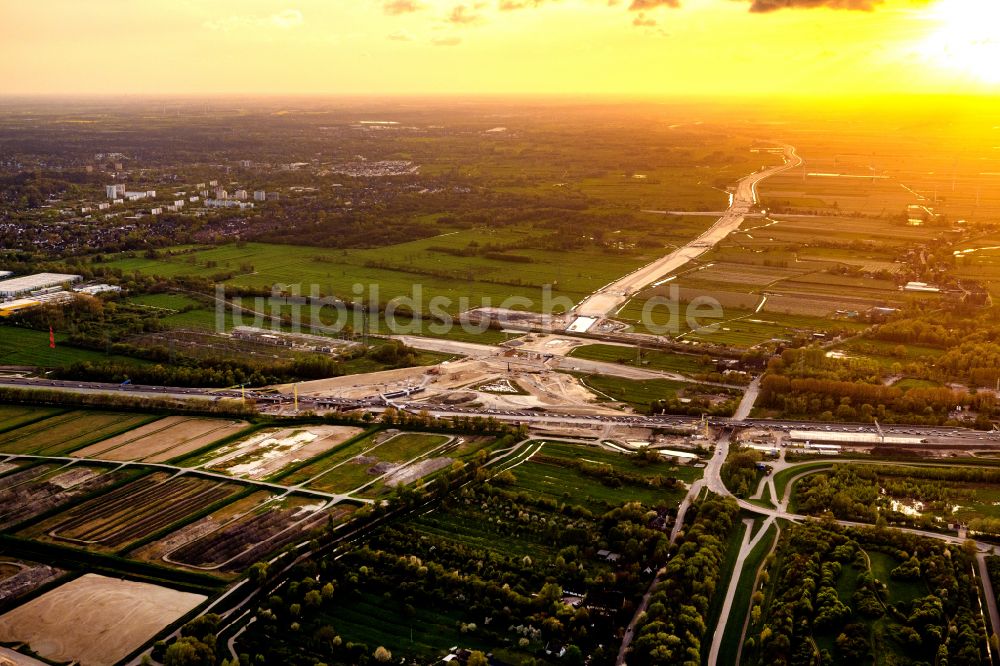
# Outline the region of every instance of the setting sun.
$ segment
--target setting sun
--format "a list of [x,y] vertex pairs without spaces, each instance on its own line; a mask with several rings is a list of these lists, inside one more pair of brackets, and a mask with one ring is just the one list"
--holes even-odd
[[1000,21],[1000,4],[992,0],[689,0],[385,0],[326,2],[315,0],[195,3],[154,0],[129,5],[109,0],[82,3],[54,0],[42,8],[30,3],[9,3],[0,26],[1,70],[7,93],[163,94],[483,94],[673,96],[820,95],[837,97],[886,93],[990,93],[1000,81],[1000,48],[995,33]]
[[919,47],[919,53],[933,64],[965,75],[978,81],[991,84],[1000,83],[1000,38],[998,34],[1000,23],[1000,4],[992,0],[942,0],[928,9],[928,18],[938,23],[938,27]]

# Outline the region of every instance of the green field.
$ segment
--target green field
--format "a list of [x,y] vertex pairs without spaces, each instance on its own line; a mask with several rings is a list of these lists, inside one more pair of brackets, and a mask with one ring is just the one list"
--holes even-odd
[[444,435],[421,434],[415,433],[401,433],[384,442],[378,446],[375,452],[379,459],[388,462],[403,462],[425,453],[448,441],[449,437]]
[[127,302],[153,308],[177,311],[193,308],[204,307],[198,300],[182,294],[168,293],[157,293],[153,294],[143,294],[127,298]]
[[639,410],[648,410],[653,401],[659,400],[676,396],[677,392],[687,387],[696,386],[688,383],[667,379],[631,380],[604,375],[578,375],[585,386],[589,387],[597,393],[598,397],[611,401],[624,402]]
[[105,412],[73,411],[58,415],[0,434],[0,451],[10,453],[56,456],[63,455],[89,444],[118,434],[152,421],[156,418],[151,416]]
[[596,344],[577,347],[572,350],[569,356],[591,360],[625,364],[650,369],[691,375],[715,371],[714,365],[704,363],[702,357],[698,356],[673,353],[656,350],[638,350],[632,347],[613,345]]
[[0,325],[0,365],[54,367],[85,361],[126,361],[132,363],[144,363],[144,361],[115,355],[108,356],[101,352],[69,346],[66,342],[68,336],[60,332],[55,333],[56,348],[50,348],[49,333],[9,326]]
[[922,581],[909,581],[896,579],[891,576],[891,571],[903,562],[889,554],[869,549],[867,553],[873,576],[888,586],[890,603],[903,602],[908,602],[926,595],[929,591],[926,584]]
[[[415,296],[414,285],[419,285],[424,303],[418,310],[427,311],[427,301],[437,295],[451,300],[443,308],[450,312],[459,312],[460,298],[489,299],[494,306],[511,296],[529,297],[536,303],[527,309],[541,310],[542,285],[553,284],[556,292],[575,302],[594,290],[661,255],[657,247],[645,253],[615,253],[599,248],[564,251],[530,249],[541,234],[529,227],[517,228],[465,230],[373,250],[343,250],[257,243],[233,244],[163,255],[156,259],[134,256],[109,260],[106,265],[125,271],[168,277],[191,275],[213,279],[221,273],[238,272],[239,267],[251,264],[255,271],[223,280],[228,284],[253,287],[299,284],[303,294],[310,294],[310,285],[317,285],[321,293],[346,298],[355,297],[354,284],[365,285],[365,297],[370,297],[369,285],[377,285],[379,302],[385,302],[397,296]],[[475,256],[458,256],[440,251],[437,247],[460,251],[473,242],[518,247],[510,252],[531,259],[530,263],[514,262]]]
[[11,430],[19,427],[24,424],[52,416],[60,412],[58,408],[33,407],[9,405],[0,405],[0,432]]

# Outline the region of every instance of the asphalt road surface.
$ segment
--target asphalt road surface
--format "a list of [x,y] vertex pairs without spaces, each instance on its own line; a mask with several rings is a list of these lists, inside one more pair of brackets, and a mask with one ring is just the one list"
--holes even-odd
[[705,253],[739,227],[757,201],[756,188],[759,182],[778,173],[800,166],[804,161],[796,154],[794,146],[784,145],[784,163],[744,177],[738,183],[730,207],[710,228],[695,239],[671,253],[638,269],[595,292],[580,303],[574,312],[578,316],[601,318],[616,310],[638,291]]

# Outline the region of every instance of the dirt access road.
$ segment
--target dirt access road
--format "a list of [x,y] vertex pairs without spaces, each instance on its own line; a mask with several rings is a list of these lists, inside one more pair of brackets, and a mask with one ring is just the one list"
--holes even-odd
[[607,316],[629,300],[635,293],[651,284],[659,278],[670,273],[713,248],[716,244],[738,228],[757,201],[756,186],[764,179],[803,164],[803,160],[797,155],[793,146],[783,144],[783,164],[766,169],[747,176],[738,182],[730,207],[710,228],[688,244],[653,262],[644,266],[595,292],[576,306],[574,314],[579,317],[591,317],[599,319]]

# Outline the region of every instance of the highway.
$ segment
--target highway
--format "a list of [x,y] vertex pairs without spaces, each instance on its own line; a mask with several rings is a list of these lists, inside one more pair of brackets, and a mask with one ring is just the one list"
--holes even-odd
[[575,311],[576,316],[600,318],[607,316],[629,300],[635,293],[707,252],[739,227],[757,201],[757,185],[766,178],[801,165],[804,161],[797,154],[793,146],[784,145],[783,164],[765,169],[749,175],[739,181],[730,206],[715,224],[695,239],[671,253],[644,266],[596,291],[576,306]]
[[[692,428],[702,423],[700,418],[680,415],[641,415],[637,414],[605,415],[574,414],[549,409],[545,411],[484,409],[415,401],[394,401],[393,406],[412,412],[426,412],[435,417],[476,416],[529,425],[568,424],[590,425],[605,424],[657,428]],[[135,385],[126,387],[108,383],[14,378],[0,378],[0,387],[36,388],[85,394],[98,393],[121,395],[125,393],[145,397],[174,397],[180,399],[202,399],[241,398],[240,390],[226,390]],[[798,420],[744,419],[713,417],[705,421],[712,427],[758,427],[784,431],[797,430],[819,432],[878,433],[874,424]],[[881,429],[886,435],[907,435],[944,440],[954,440],[965,445],[991,445],[1000,443],[1000,431],[977,431],[966,428],[899,424],[882,424]],[[334,409],[346,411],[363,410],[377,413],[386,410],[386,404],[376,396],[358,400],[305,396],[299,396],[300,411]],[[289,405],[293,399],[291,395],[247,390],[246,399],[266,404]]]
[[[394,405],[412,412],[425,411],[434,416],[445,417],[463,416],[490,417],[503,421],[542,426],[549,424],[616,425],[657,428],[697,428],[702,421],[694,417],[663,415],[580,415],[546,411],[522,410],[487,410],[425,403],[413,401]],[[874,433],[878,431],[872,423],[839,423],[742,418],[749,409],[740,409],[736,418],[711,418],[704,422],[722,430],[711,458],[707,461],[703,477],[694,483],[678,509],[678,517],[671,534],[672,541],[680,536],[685,515],[698,493],[704,488],[723,496],[732,496],[721,480],[721,469],[729,450],[731,430],[737,427],[759,427],[780,430],[800,430],[820,432]],[[14,378],[0,378],[0,386],[30,387],[86,394],[103,393],[120,395],[124,393],[149,397],[173,397],[181,399],[241,398],[241,391],[153,386],[122,386],[106,383]],[[1000,431],[984,432],[961,428],[884,424],[881,429],[887,434],[903,434],[969,445],[994,446],[1000,443]],[[360,410],[379,412],[387,406],[376,399],[344,400],[300,397],[300,407],[305,410],[328,408]],[[746,500],[735,499],[743,510],[762,517],[768,525],[780,518],[795,522],[811,518],[787,511],[787,498],[791,490],[790,483],[783,498],[776,498],[778,508],[767,508]],[[307,492],[332,502],[345,498],[340,496],[264,482],[244,481],[277,492]],[[761,530],[753,539],[744,539],[730,586],[737,585],[743,563],[765,530]],[[984,608],[993,627],[1000,627],[997,605],[988,599],[993,590],[988,578],[982,578],[987,598]],[[246,399],[287,404],[292,398],[278,394],[246,391]],[[955,544],[962,544],[966,539],[955,535],[906,528],[909,532]],[[723,619],[713,634],[709,663],[715,664],[727,619]],[[196,469],[179,468],[164,464],[154,464],[168,471],[230,479],[223,475]],[[636,624],[634,619],[627,629],[617,663],[624,664],[628,646],[634,636]],[[95,462],[123,465],[121,461],[99,461],[62,456],[47,458],[69,464]],[[356,530],[347,534],[341,548],[362,536]],[[520,451],[514,451],[508,464],[518,464],[525,459]],[[838,521],[842,526],[871,527],[848,521]],[[657,586],[655,581],[642,601],[647,602]],[[253,594],[235,607],[241,610],[253,599]],[[728,601],[723,618],[732,611]],[[978,544],[981,552],[986,552],[987,544]],[[978,564],[981,575],[983,564],[981,560]],[[222,598],[230,596],[239,586]]]

